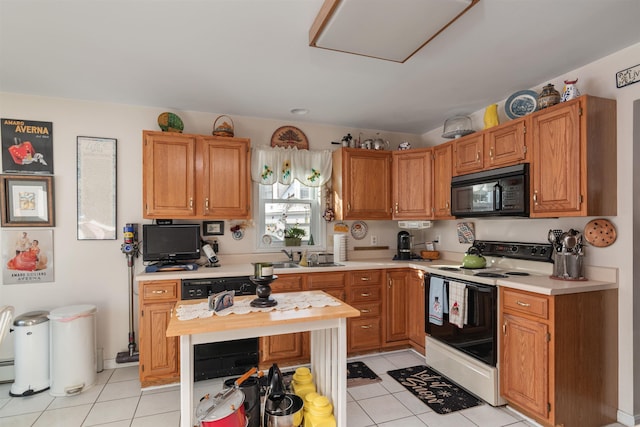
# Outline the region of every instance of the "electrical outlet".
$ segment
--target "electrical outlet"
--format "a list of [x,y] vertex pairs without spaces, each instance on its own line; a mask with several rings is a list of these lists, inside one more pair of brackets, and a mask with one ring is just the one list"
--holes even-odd
[[440,235],[436,235],[435,239],[432,241],[435,243],[439,243],[440,241]]
[[371,245],[373,246],[377,246],[378,244],[378,236],[376,235],[371,235]]

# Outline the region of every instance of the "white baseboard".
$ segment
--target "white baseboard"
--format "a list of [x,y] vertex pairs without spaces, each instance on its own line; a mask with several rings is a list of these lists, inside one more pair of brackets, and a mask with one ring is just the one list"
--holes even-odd
[[113,359],[104,359],[104,369],[113,369],[126,367],[137,366],[139,365],[139,362],[120,363],[116,363],[116,359],[115,358]]
[[632,427],[640,425],[640,414],[633,415],[629,414],[626,413],[618,409],[617,414],[617,421],[625,426]]

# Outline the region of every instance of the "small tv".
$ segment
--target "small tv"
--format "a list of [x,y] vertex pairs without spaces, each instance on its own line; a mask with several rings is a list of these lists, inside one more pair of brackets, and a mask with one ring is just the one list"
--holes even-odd
[[191,260],[195,260],[200,257],[201,241],[201,230],[199,224],[172,224],[168,225],[150,224],[143,224],[143,261],[164,264],[173,264]]

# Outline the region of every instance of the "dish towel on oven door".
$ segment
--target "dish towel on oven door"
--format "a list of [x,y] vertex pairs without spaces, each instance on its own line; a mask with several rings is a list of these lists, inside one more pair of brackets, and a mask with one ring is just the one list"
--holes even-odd
[[448,312],[448,306],[446,298],[444,279],[437,277],[431,277],[429,284],[429,322],[439,326],[443,325],[443,314]]
[[467,323],[467,319],[468,291],[465,284],[453,281],[449,281],[449,322],[461,328]]

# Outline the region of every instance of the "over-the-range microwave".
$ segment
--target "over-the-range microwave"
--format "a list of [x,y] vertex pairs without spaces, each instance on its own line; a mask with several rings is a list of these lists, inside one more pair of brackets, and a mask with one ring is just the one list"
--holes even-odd
[[473,217],[504,216],[529,216],[529,163],[515,165],[461,176],[453,177],[451,183],[451,215],[464,218]]

